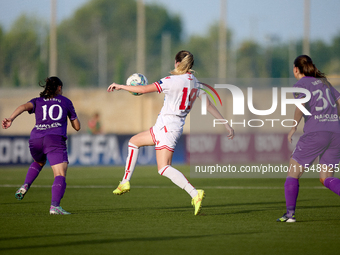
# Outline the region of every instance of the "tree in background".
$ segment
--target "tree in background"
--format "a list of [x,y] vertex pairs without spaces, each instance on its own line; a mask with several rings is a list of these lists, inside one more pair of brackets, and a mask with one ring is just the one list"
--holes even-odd
[[[218,72],[219,36],[219,28],[217,24],[211,26],[206,36],[199,36],[195,35],[190,37],[187,42],[185,42],[176,50],[186,49],[193,53],[195,57],[195,62],[194,69],[198,78],[205,78],[218,77]],[[232,39],[232,34],[231,30],[227,30],[227,61],[228,63],[231,55],[231,51],[230,46]],[[228,73],[228,70],[225,71]]]
[[325,71],[330,74],[335,74],[340,75],[340,32],[338,35],[334,37],[330,46],[330,56],[331,54],[330,61],[327,63],[325,63]]
[[[2,27],[0,25],[0,56],[4,56],[4,32]],[[2,57],[0,57],[0,84],[4,84],[3,83],[4,78],[2,74],[3,74],[4,66],[4,58]]]
[[[58,74],[68,86],[95,87],[100,83],[100,74],[104,75],[108,84],[113,81],[123,84],[129,75],[136,72],[136,17],[137,7],[136,0],[113,1],[109,0],[91,0],[76,11],[72,17],[62,22],[58,27]],[[186,49],[191,51],[195,56],[195,69],[198,78],[214,78],[218,76],[218,24],[212,25],[206,35],[200,36],[195,35],[188,38],[181,37],[182,25],[180,17],[169,14],[165,7],[153,3],[145,5],[146,23],[146,76],[150,82],[157,80],[165,75],[162,69],[162,34],[171,35],[171,56],[179,50]],[[48,23],[33,17],[21,15],[7,32],[0,27],[0,86],[32,87],[48,76],[48,52],[49,42]],[[272,41],[267,45],[263,45],[251,40],[245,40],[230,48],[233,41],[231,30],[227,30],[227,78],[283,78],[292,77],[291,71],[294,58],[302,53],[302,39],[291,42]],[[340,74],[340,33],[328,44],[320,40],[310,42],[311,56],[319,68],[328,75]],[[173,59],[169,59],[169,72],[173,67]]]
[[268,77],[268,74],[265,65],[264,51],[260,45],[253,41],[244,41],[238,49],[237,54],[237,77],[250,78],[264,77]]
[[0,64],[3,87],[11,85],[24,87],[36,85],[36,82],[43,77],[38,77],[39,72],[36,70],[40,70],[40,64],[42,60],[40,53],[41,53],[44,24],[36,18],[23,15],[22,14],[13,25],[10,31],[1,36],[1,48],[2,64]]
[[[63,22],[58,29],[58,52],[60,61],[58,67],[60,75],[64,80],[70,84],[77,84],[83,86],[90,86],[98,83],[98,59],[100,50],[106,51],[107,67],[107,77],[109,82],[113,81],[124,83],[127,77],[136,71],[136,12],[137,10],[136,1],[132,0],[119,1],[101,0],[93,0],[78,10],[72,18]],[[160,78],[161,55],[161,36],[163,32],[167,32],[171,34],[172,42],[174,46],[180,43],[181,22],[178,16],[171,17],[164,8],[154,5],[146,5],[145,11],[146,13],[146,75],[150,81],[155,80]],[[104,38],[104,44],[101,49],[98,38]]]

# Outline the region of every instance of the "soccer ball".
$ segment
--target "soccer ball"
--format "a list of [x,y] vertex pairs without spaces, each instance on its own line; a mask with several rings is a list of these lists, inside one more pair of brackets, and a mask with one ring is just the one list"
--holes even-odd
[[[126,84],[127,85],[135,86],[138,85],[147,85],[148,83],[148,81],[146,77],[142,74],[138,73],[134,73],[127,79]],[[140,93],[135,93],[129,92],[132,94],[137,96],[138,95],[143,95]]]

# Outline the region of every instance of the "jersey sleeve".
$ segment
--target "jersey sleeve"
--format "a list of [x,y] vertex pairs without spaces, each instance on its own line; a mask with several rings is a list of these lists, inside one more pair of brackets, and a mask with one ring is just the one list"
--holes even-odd
[[340,99],[340,93],[332,86],[330,86],[330,88],[332,95],[334,95],[335,102]]
[[[296,83],[295,83],[293,87],[296,88],[303,88],[308,90],[308,87],[307,89],[305,83],[303,83],[301,79]],[[295,99],[300,99],[306,97],[306,94],[301,92],[294,92],[293,95]]]
[[197,90],[198,88],[197,93],[197,97],[199,97],[204,94],[206,94],[206,92],[204,90],[202,83],[200,82],[195,78],[196,79],[195,81],[197,85]]
[[160,93],[162,92],[162,86],[161,88],[162,81],[160,80],[161,81],[154,82],[154,84],[157,88],[159,94]]
[[68,100],[68,116],[71,121],[77,119],[77,115],[74,108],[73,104],[71,100]]
[[156,82],[153,83],[156,85],[158,92],[158,93],[162,93],[160,92],[166,93],[169,89],[170,82],[171,78],[171,76],[170,76],[163,78],[160,80]]
[[33,106],[32,110],[28,111],[29,114],[35,113],[36,105],[37,98],[33,98],[35,99],[31,99],[29,102],[33,104]]

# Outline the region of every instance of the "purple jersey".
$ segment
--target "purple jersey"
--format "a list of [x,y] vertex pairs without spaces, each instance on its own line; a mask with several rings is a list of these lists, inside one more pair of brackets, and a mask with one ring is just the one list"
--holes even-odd
[[71,100],[61,95],[57,95],[56,97],[52,98],[45,98],[41,97],[35,98],[29,101],[33,104],[33,109],[29,112],[30,114],[35,113],[36,123],[34,127],[31,132],[31,139],[39,138],[43,137],[47,135],[59,135],[67,138],[67,116],[71,120],[77,119],[77,116]]
[[[313,115],[304,115],[305,122],[304,129],[305,133],[311,132],[322,131],[327,131],[335,133],[340,133],[340,125],[336,102],[340,98],[340,94],[335,88],[331,86],[329,87],[320,80],[313,77],[302,77],[293,87],[303,88],[309,90],[311,94],[311,99],[305,104],[305,108]],[[305,97],[305,93],[297,93],[293,95],[296,98],[300,98]]]

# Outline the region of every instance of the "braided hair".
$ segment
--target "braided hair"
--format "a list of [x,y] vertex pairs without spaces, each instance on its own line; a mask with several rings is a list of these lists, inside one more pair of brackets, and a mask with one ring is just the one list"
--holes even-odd
[[57,77],[53,76],[45,79],[45,84],[38,84],[41,85],[39,86],[44,88],[44,92],[43,90],[40,94],[40,97],[48,98],[52,98],[56,96],[57,94],[57,90],[59,86],[63,86],[63,84],[61,80]]

